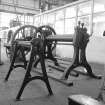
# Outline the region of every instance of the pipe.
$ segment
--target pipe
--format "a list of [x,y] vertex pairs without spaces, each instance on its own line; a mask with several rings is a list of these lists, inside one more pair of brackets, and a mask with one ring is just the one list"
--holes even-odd
[[55,41],[68,42],[73,42],[73,35],[57,35],[53,36],[49,36],[45,39],[48,41]]

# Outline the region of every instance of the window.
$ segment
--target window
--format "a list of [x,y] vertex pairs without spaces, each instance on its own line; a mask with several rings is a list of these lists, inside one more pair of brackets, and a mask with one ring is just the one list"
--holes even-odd
[[90,33],[90,24],[91,26],[90,22],[91,20],[90,15],[88,15],[84,16],[78,17],[78,21],[81,21],[81,23],[84,23],[84,27],[88,28],[87,29],[87,32]]
[[56,13],[56,20],[59,20],[64,19],[64,9],[60,10],[59,9]]
[[87,15],[91,13],[91,2],[87,2],[85,3],[79,4],[78,7],[78,16]]
[[101,12],[105,11],[105,0],[94,0],[94,13]]
[[101,36],[102,38],[103,34],[104,30],[105,32],[105,13],[99,13],[101,14],[97,13],[99,14],[94,14],[93,23],[93,35],[97,36]]
[[47,24],[47,14],[45,14],[43,15],[42,24],[45,25]]
[[36,26],[40,26],[40,16],[38,16],[34,18],[34,25]]
[[75,22],[75,18],[71,18],[73,19],[65,19],[65,34],[73,34],[74,32]]
[[57,34],[64,34],[64,20],[59,20],[61,21],[56,21],[55,26],[55,30]]
[[52,13],[48,14],[48,24],[51,24],[49,25],[54,26],[55,20],[55,13]]
[[69,7],[67,8],[66,9],[65,18],[69,18],[77,16],[76,15],[76,7]]

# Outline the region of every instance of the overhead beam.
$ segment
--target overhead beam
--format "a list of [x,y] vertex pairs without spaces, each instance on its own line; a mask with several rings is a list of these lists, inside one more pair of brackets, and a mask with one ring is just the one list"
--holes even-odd
[[[16,14],[30,14],[30,15],[35,15],[35,14],[38,14],[41,11],[38,9],[38,6],[37,6],[37,9],[35,5],[37,5],[38,4],[38,2],[35,3],[35,0],[33,0],[33,2],[30,2],[30,4],[28,4],[26,1],[23,6],[23,4],[19,4],[20,3],[12,2],[13,0],[7,0],[7,1],[6,0],[0,0],[0,12],[10,12],[10,13],[16,13]],[[24,0],[19,0],[19,1],[24,1]],[[28,6],[28,5],[30,5]],[[30,0],[29,1],[30,1]],[[32,0],[31,0],[32,1]],[[26,3],[26,4],[25,4]]]

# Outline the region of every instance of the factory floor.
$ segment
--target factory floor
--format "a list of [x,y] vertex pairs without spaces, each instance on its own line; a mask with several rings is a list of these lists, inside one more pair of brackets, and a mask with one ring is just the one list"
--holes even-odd
[[[73,77],[71,76],[69,77],[72,82],[73,80],[73,86],[67,86],[61,83],[50,78],[49,79],[54,95],[50,96],[49,97],[48,92],[45,85],[42,81],[38,80],[35,80],[29,83],[25,89],[21,97],[21,101],[15,101],[16,96],[20,88],[25,74],[25,70],[24,70],[20,68],[16,69],[12,72],[8,81],[9,82],[5,82],[4,79],[8,71],[10,64],[8,60],[7,62],[0,66],[0,105],[68,105],[68,96],[75,94],[82,94],[90,96],[94,98],[97,98],[100,91],[100,90],[102,83],[103,80],[101,78],[100,80],[91,78],[87,76],[81,75],[80,73],[79,77]],[[97,75],[103,75],[104,73],[104,65],[102,64],[93,64],[92,62],[91,67],[93,68],[93,72]],[[32,75],[36,75],[36,73],[34,72],[32,72]]]
[[[79,77],[77,77],[69,76],[69,80],[72,81],[73,81],[73,86],[67,86],[51,78],[49,78],[50,84],[53,91],[54,95],[50,96],[49,97],[48,92],[45,85],[42,81],[38,80],[35,80],[29,83],[25,89],[21,97],[21,101],[15,101],[16,96],[20,88],[24,77],[26,72],[25,71],[24,69],[20,68],[16,68],[11,74],[8,81],[6,82],[5,83],[4,79],[9,69],[10,62],[6,56],[5,52],[5,48],[2,47],[1,60],[3,63],[3,65],[0,65],[0,105],[68,105],[68,96],[75,94],[82,94],[93,97],[93,98],[97,98],[101,88],[103,81],[103,79],[94,79],[89,77],[85,75],[80,74]],[[104,40],[102,44],[102,41],[98,40],[97,44],[96,45],[95,43],[96,47],[94,47],[94,44],[91,44],[91,47],[88,47],[89,50],[87,50],[87,57],[88,61],[92,68],[93,72],[97,75],[102,75],[104,76],[105,69],[104,65],[105,61],[105,50],[104,48],[105,42]],[[37,73],[33,72],[32,71],[32,75],[37,75]],[[103,45],[100,48],[99,43]],[[82,68],[77,68],[80,69]],[[95,50],[93,49],[95,48]]]

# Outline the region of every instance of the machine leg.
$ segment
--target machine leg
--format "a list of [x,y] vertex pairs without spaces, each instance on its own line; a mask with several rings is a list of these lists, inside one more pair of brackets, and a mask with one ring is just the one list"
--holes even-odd
[[34,65],[35,69],[40,61],[40,58],[36,58]]
[[49,45],[47,46],[48,50],[48,58],[52,60],[56,66],[59,66],[59,64],[56,58],[55,59],[52,53],[51,46],[52,45]]
[[[42,53],[36,50],[39,48],[36,47],[35,49],[35,46],[32,46],[31,55],[30,53],[30,58],[26,71],[27,69],[25,76],[21,87],[16,98],[16,100],[20,100],[20,98],[24,90],[24,89],[29,82],[35,79],[39,79],[43,80],[47,87],[50,94],[50,95],[53,94],[49,83],[48,78],[46,71],[44,59],[44,55],[42,54],[40,54]],[[37,53],[39,56],[40,61],[42,69],[42,71],[43,75],[41,76],[30,77],[30,74],[32,66],[34,61],[34,57],[36,56]],[[39,40],[37,39],[36,39],[35,42]]]
[[80,64],[84,67],[85,67],[89,76],[93,78],[100,79],[103,77],[101,76],[97,76],[92,72],[92,68],[91,67],[88,63],[86,59],[85,49],[81,49],[80,56]]
[[20,100],[20,98],[22,94],[25,87],[26,87],[27,83],[26,78],[27,80],[27,76],[25,76],[24,80],[20,89],[16,98],[16,101]]
[[50,95],[54,94],[53,93],[49,82],[46,70],[45,63],[44,59],[43,54],[40,54],[40,61],[43,74],[43,77],[48,90]]
[[13,55],[13,59],[12,59],[9,70],[5,78],[5,81],[8,81],[8,79],[14,67],[14,65],[17,54],[18,49],[16,45],[15,47],[15,51]]
[[32,49],[30,57],[29,63],[26,70],[27,70],[25,76],[21,87],[16,98],[16,100],[20,100],[20,98],[22,94],[24,89],[29,81],[30,74],[32,66],[34,59],[34,53],[33,49]]
[[64,79],[68,79],[68,77],[71,71],[78,66],[79,66],[79,48],[78,47],[74,47],[74,51],[73,60],[71,64],[67,70],[65,70],[61,78]]

